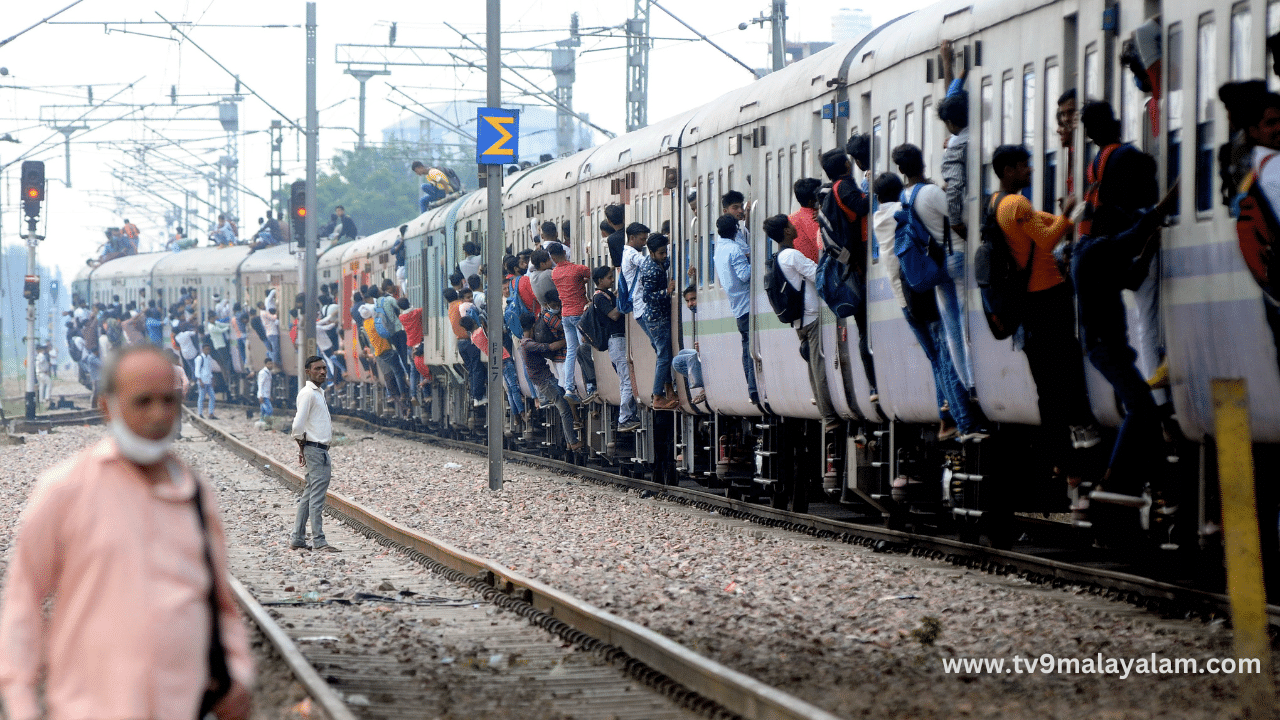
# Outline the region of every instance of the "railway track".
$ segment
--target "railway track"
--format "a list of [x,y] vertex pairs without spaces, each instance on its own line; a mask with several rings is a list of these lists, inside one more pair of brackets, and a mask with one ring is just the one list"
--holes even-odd
[[[1030,518],[1015,518],[1019,528],[1043,539],[1010,551],[942,536],[904,531],[853,520],[854,515],[840,505],[813,503],[810,512],[800,513],[733,499],[706,489],[672,486],[618,474],[602,468],[570,463],[548,457],[508,449],[503,452],[507,460],[576,476],[596,483],[651,493],[660,499],[771,527],[866,546],[880,551],[907,553],[995,574],[1019,576],[1030,581],[1056,587],[1077,586],[1094,595],[1126,602],[1167,617],[1198,617],[1206,620],[1230,616],[1229,597],[1141,571],[1142,558],[1127,564],[1087,547],[1081,547],[1068,526]],[[338,411],[334,413],[353,426],[482,455],[487,453],[486,445],[398,428],[390,428]],[[1280,632],[1280,605],[1267,604],[1269,626]],[[1157,569],[1169,575],[1179,575],[1185,568],[1152,564],[1147,569]]]
[[[317,594],[298,596],[297,586],[285,587],[294,595],[273,599],[270,612],[250,598],[241,600],[272,642],[285,642],[280,654],[310,663],[313,675],[359,717],[420,717],[424,694],[422,675],[434,675],[434,666],[422,666],[423,651],[402,645],[380,646],[370,655],[340,624],[334,605],[362,605],[395,610],[402,628],[428,624],[440,644],[434,662],[464,667],[483,677],[485,683],[513,682],[503,697],[520,700],[522,718],[532,706],[579,717],[632,718],[736,717],[770,719],[804,718],[833,719],[831,714],[708,659],[656,633],[501,566],[393,522],[339,494],[330,491],[327,509],[352,531],[396,552],[362,556],[360,573],[383,579],[385,591],[328,598]],[[188,412],[189,423],[292,488],[299,488],[305,480],[292,468]],[[424,589],[422,575],[409,576],[391,566],[403,555],[433,570],[439,577]],[[498,607],[528,620],[493,628]],[[583,650],[572,657],[592,656],[594,663],[556,657],[560,644]],[[454,688],[451,697],[462,703],[469,696],[454,673],[443,680]],[[284,583],[273,577],[247,578],[255,587],[274,587]],[[475,707],[467,714],[481,718],[502,708]],[[280,513],[291,516],[291,503],[276,503]],[[408,583],[417,588],[409,595],[396,591]],[[303,651],[286,641],[303,640]],[[653,692],[636,691],[634,680]],[[547,632],[558,639],[548,646]],[[323,705],[310,684],[305,687]],[[631,679],[618,676],[621,667]]]

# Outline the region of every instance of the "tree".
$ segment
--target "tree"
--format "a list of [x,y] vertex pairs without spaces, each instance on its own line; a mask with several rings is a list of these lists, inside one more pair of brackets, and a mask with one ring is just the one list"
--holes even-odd
[[317,212],[320,228],[328,222],[335,206],[342,205],[346,213],[354,219],[362,236],[403,224],[417,215],[418,184],[409,178],[415,178],[402,158],[403,154],[390,146],[343,150],[332,160],[333,174],[320,173],[317,182]]

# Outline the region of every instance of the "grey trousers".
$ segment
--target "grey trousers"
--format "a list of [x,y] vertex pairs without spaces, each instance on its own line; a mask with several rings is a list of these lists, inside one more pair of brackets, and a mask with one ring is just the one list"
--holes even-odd
[[327,489],[330,483],[332,469],[328,452],[320,448],[312,446],[305,446],[303,454],[306,461],[306,485],[299,498],[292,543],[296,547],[305,546],[307,521],[310,516],[312,531],[312,546],[317,549],[327,545],[323,529],[323,513]]

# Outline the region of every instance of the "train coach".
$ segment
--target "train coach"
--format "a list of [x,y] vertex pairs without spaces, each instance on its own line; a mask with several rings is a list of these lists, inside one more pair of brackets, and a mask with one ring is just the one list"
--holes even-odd
[[[1195,499],[1214,496],[1212,380],[1243,377],[1249,388],[1251,433],[1260,450],[1259,476],[1269,476],[1280,433],[1280,376],[1260,294],[1235,245],[1234,222],[1218,199],[1213,151],[1229,134],[1215,98],[1220,83],[1267,75],[1264,38],[1280,29],[1280,1],[1112,4],[1099,0],[946,0],[883,25],[856,43],[839,44],[679,116],[504,178],[503,244],[510,253],[536,244],[541,223],[570,224],[570,257],[593,267],[611,262],[598,228],[608,204],[625,206],[626,223],[641,222],[655,232],[670,224],[672,275],[682,287],[689,267],[696,273],[697,313],[673,297],[673,351],[698,343],[704,367],[706,402],[695,407],[683,381],[678,412],[654,411],[648,401],[655,357],[643,333],[629,320],[628,351],[643,424],[634,440],[613,432],[620,395],[608,357],[593,353],[600,399],[583,412],[590,458],[671,481],[678,474],[743,495],[801,509],[824,484],[829,498],[897,522],[905,517],[983,527],[1016,510],[1061,510],[1067,487],[1036,444],[1037,394],[1023,354],[993,337],[985,324],[972,261],[959,283],[964,345],[971,360],[977,402],[998,428],[990,440],[962,445],[936,439],[937,396],[928,362],[897,307],[875,242],[867,243],[868,306],[866,327],[823,310],[821,328],[830,398],[845,426],[834,434],[822,431],[795,335],[772,314],[764,289],[765,260],[774,252],[761,227],[765,217],[798,211],[792,188],[800,177],[824,178],[818,158],[857,133],[871,136],[870,175],[890,170],[889,153],[903,142],[922,148],[928,175],[937,178],[947,134],[935,111],[945,94],[937,50],[942,39],[952,40],[968,73],[970,131],[964,218],[970,234],[955,243],[970,259],[977,247],[982,201],[995,185],[989,158],[999,144],[1023,143],[1035,159],[1030,200],[1050,212],[1067,186],[1084,187],[1084,160],[1094,152],[1079,128],[1069,156],[1053,133],[1058,94],[1075,87],[1081,99],[1106,99],[1116,108],[1126,139],[1157,158],[1162,189],[1181,176],[1178,214],[1165,232],[1157,266],[1159,324],[1152,329],[1168,358],[1172,415],[1168,465],[1149,470],[1176,478],[1182,489],[1182,537],[1146,524],[1166,548],[1186,545],[1209,525]],[[447,432],[477,432],[483,420],[467,403],[465,375],[441,294],[467,240],[481,241],[488,233],[485,192],[472,192],[406,223],[323,253],[319,267],[339,284],[348,366],[358,387],[335,402],[377,414],[376,381],[353,360],[359,351],[350,317],[351,293],[361,285],[396,275],[390,246],[404,237],[408,296],[424,313],[424,355],[437,380],[416,421]],[[732,189],[746,195],[752,264],[749,351],[757,376],[759,404],[748,398],[737,329],[713,261],[721,196]],[[290,304],[295,261],[283,250],[278,258],[262,253],[210,282],[249,300],[270,285]],[[170,260],[140,256],[110,262],[75,280],[82,297],[152,282]],[[1156,96],[1141,93],[1120,56],[1125,38],[1154,22],[1163,50]],[[1089,400],[1097,417],[1112,429],[1122,420],[1109,385],[1089,368]],[[547,416],[540,447],[556,446],[555,418]],[[912,496],[891,491],[897,478],[917,480]],[[1132,296],[1125,295],[1132,328],[1143,315]],[[1140,368],[1150,375],[1159,359],[1143,351]],[[489,288],[490,313],[499,306],[500,288]],[[521,372],[521,393],[534,397]]]

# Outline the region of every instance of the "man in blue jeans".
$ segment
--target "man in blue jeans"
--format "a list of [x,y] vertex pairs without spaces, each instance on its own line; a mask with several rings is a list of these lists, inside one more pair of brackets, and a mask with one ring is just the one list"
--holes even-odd
[[650,254],[642,263],[638,272],[638,291],[643,294],[645,311],[639,322],[649,337],[656,354],[655,372],[652,390],[652,407],[658,410],[668,410],[677,407],[679,402],[671,386],[671,304],[670,295],[674,288],[674,280],[668,280],[667,274],[669,239],[660,233],[649,236],[646,242]]
[[207,397],[208,419],[218,419],[214,415],[214,385],[212,345],[207,342],[202,345],[202,353],[194,359],[194,375],[197,382],[199,391],[197,408],[198,416],[202,418],[206,417],[203,410]]

